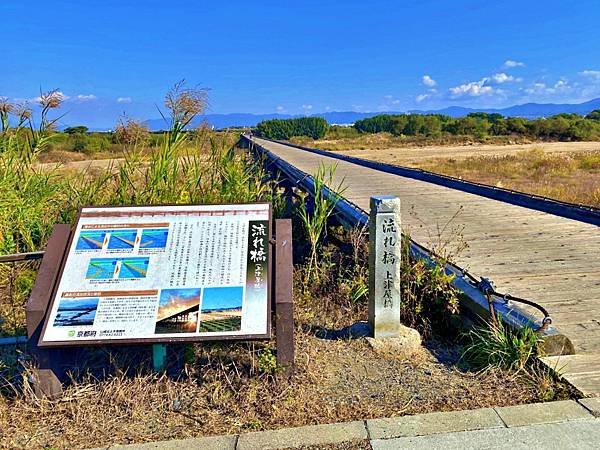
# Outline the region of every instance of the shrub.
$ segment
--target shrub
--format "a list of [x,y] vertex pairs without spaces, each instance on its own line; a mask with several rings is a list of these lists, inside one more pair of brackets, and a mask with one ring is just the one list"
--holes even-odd
[[586,119],[591,120],[600,121],[600,109],[598,109],[590,112],[590,113],[585,116]]
[[357,121],[354,126],[357,131],[371,133],[388,132],[397,135],[439,137],[441,134],[446,123],[450,121],[450,117],[439,114],[403,114],[399,115],[380,115]]
[[412,257],[410,250],[410,239],[405,235],[403,239],[401,273],[401,320],[406,325],[418,329],[426,335],[434,324],[439,331],[447,327],[451,321],[453,316],[459,312],[458,291],[453,287],[452,282],[455,276],[445,273],[445,260],[441,259],[437,260],[430,266],[422,259]]
[[305,117],[293,119],[277,119],[262,121],[257,126],[257,131],[261,136],[272,139],[288,140],[292,137],[301,136],[307,136],[315,139],[319,139],[324,137],[329,127],[328,123],[325,119],[317,117]]
[[358,136],[358,131],[356,128],[349,126],[331,125],[328,130],[325,137],[327,139],[335,139],[354,138]]
[[71,135],[72,134],[86,134],[88,131],[88,127],[84,126],[75,126],[71,127],[68,127],[64,129],[64,133]]
[[87,137],[84,135],[76,135],[78,136],[74,139],[72,149],[77,152],[82,152],[86,151],[88,142],[87,141]]
[[535,355],[542,338],[529,327],[514,330],[503,324],[500,317],[495,321],[485,326],[473,328],[466,335],[468,342],[464,347],[462,357],[477,369],[499,368],[518,372],[525,368],[531,357]]

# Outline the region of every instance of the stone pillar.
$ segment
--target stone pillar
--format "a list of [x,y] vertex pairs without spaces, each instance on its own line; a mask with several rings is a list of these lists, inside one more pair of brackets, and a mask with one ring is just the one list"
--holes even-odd
[[401,225],[400,198],[392,196],[375,196],[370,198],[369,243],[369,320],[374,338],[397,337],[400,332],[400,274],[401,252]]

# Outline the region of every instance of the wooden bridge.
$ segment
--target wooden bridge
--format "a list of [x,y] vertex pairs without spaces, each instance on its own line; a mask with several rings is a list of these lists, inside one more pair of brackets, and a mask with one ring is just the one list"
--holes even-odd
[[439,242],[448,239],[450,245],[460,243],[461,237],[468,246],[454,257],[454,261],[475,275],[491,278],[499,291],[537,302],[549,311],[555,325],[575,345],[576,355],[545,357],[544,362],[564,374],[565,378],[585,395],[600,395],[600,228],[596,225],[566,218],[416,179],[385,172],[350,162],[263,139],[252,138],[255,143],[304,172],[313,175],[321,164],[338,166],[335,172],[335,185],[342,181],[345,187],[344,197],[367,212],[371,195],[397,195],[402,201],[403,229],[416,241],[426,247],[436,246]]

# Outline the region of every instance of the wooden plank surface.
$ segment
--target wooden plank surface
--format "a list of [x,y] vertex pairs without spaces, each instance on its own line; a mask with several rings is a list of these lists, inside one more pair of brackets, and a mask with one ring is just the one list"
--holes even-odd
[[[402,200],[403,230],[423,246],[439,251],[440,245],[452,253],[454,261],[474,274],[487,277],[494,281],[498,291],[533,300],[548,309],[556,326],[569,336],[576,347],[577,358],[565,359],[578,364],[565,364],[564,373],[575,383],[580,382],[582,391],[590,395],[600,395],[600,229],[596,226],[513,205],[433,184],[375,170],[344,161],[315,154],[281,144],[255,138],[256,142],[299,169],[310,174],[315,173],[320,164],[336,166],[335,185],[344,180],[344,197],[368,212],[370,196],[375,195],[396,195]],[[457,253],[453,253],[462,242],[468,246]],[[553,357],[552,364],[562,357]]]

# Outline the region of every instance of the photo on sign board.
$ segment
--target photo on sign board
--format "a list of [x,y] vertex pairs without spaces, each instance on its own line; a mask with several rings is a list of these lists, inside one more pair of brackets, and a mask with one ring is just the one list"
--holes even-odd
[[164,289],[161,291],[155,327],[155,334],[182,333],[195,333],[197,329],[199,308],[201,296],[201,288],[185,288],[183,289]]
[[86,279],[94,280],[109,279],[113,279],[118,259],[116,258],[92,258],[89,263],[88,268],[86,274]]
[[137,230],[136,229],[132,230],[125,230],[111,231],[110,235],[110,239],[108,243],[108,249],[115,250],[132,250],[135,246],[137,234]]
[[119,279],[130,279],[145,278],[147,274],[149,259],[148,257],[134,257],[130,258],[124,258],[120,259],[121,263],[120,267],[117,274]]
[[104,241],[108,231],[86,230],[87,231],[81,231],[76,245],[76,250],[101,250],[104,244]]
[[93,325],[99,300],[98,298],[61,298],[54,322],[54,327],[69,327],[76,326]]
[[200,315],[200,332],[216,332],[239,331],[241,328],[243,293],[243,287],[213,287],[211,288],[205,288],[203,293],[202,304]]
[[168,228],[164,228],[160,229],[144,229],[142,233],[140,245],[140,249],[156,249],[165,248],[167,243],[168,233]]

